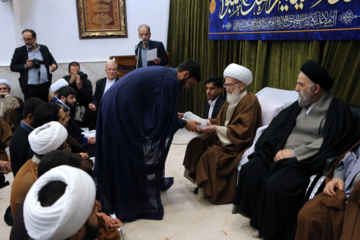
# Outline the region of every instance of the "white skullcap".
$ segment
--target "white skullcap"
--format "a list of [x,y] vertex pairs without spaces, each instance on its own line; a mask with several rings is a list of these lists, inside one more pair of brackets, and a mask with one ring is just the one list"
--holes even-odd
[[50,88],[51,92],[55,93],[56,92],[61,88],[65,86],[68,86],[69,85],[67,81],[63,78],[61,78],[59,79],[50,86]]
[[11,91],[11,85],[9,81],[5,79],[0,79],[0,84],[4,84],[8,86],[7,87],[9,88],[9,91]]
[[229,77],[233,78],[244,83],[247,87],[250,83],[251,84],[253,78],[252,75],[251,71],[249,69],[237,64],[233,63],[232,63],[226,67],[223,74],[224,78]]
[[[84,225],[92,211],[94,205],[96,192],[94,182],[88,173],[80,169],[65,165],[54,168],[42,175],[31,187],[25,198],[23,212],[25,227],[29,236],[33,239],[38,240],[63,240],[73,235]],[[54,203],[50,206],[42,206],[38,199],[39,192],[45,185],[52,181],[62,181],[67,185],[64,194]]]
[[53,121],[41,126],[35,129],[29,134],[28,138],[31,149],[36,153],[40,155],[43,155],[57,149],[64,143],[67,138],[68,134],[66,129],[59,122]]

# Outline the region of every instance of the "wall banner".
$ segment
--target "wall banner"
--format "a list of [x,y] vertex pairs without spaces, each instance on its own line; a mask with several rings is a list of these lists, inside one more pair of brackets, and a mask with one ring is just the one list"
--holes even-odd
[[210,0],[209,31],[209,39],[212,40],[360,40],[360,0]]

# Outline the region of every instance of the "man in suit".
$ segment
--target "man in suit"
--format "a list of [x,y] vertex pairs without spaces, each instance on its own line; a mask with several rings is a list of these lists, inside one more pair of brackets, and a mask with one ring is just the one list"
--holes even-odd
[[93,89],[91,81],[87,78],[87,74],[80,71],[80,64],[74,60],[73,62],[69,63],[68,70],[69,75],[63,77],[76,92],[76,96],[77,102],[75,106],[72,110],[75,114],[75,119],[81,127],[87,127],[90,129],[95,129],[96,125],[96,114],[88,108],[89,104],[91,102],[93,95]]
[[52,76],[51,72],[54,72],[58,67],[56,62],[49,50],[45,45],[36,44],[37,40],[35,31],[30,29],[25,29],[22,33],[25,45],[15,49],[10,67],[11,71],[20,73],[19,84],[26,100],[32,97],[37,97],[46,102],[48,101],[49,89],[52,80]]
[[226,100],[221,94],[221,93],[223,89],[223,83],[221,78],[216,76],[212,76],[205,80],[206,88],[206,93],[208,100],[205,104],[204,118],[212,119],[216,118],[222,106],[225,102]]
[[[138,34],[141,41],[137,44],[135,49],[135,53],[137,57],[137,68],[141,68],[141,67],[158,65],[162,66],[166,66],[169,62],[163,43],[158,41],[151,41],[150,39],[151,35],[150,28],[148,25],[143,24],[139,26],[138,30]],[[153,49],[157,49],[157,56],[155,59],[148,61],[147,59],[148,51]]]
[[96,84],[95,93],[91,102],[89,105],[89,109],[93,111],[97,110],[103,95],[118,79],[119,78],[116,78],[117,69],[117,65],[116,63],[112,61],[108,61],[106,64],[105,70],[107,77],[101,79],[96,82]]

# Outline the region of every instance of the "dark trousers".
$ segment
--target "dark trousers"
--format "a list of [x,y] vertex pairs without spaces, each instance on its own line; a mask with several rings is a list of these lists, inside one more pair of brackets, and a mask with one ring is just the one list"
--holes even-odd
[[27,99],[28,99],[32,97],[36,97],[40,99],[46,103],[49,101],[49,84],[47,83],[43,83],[45,84],[33,85],[27,85],[26,87],[26,91],[24,95],[25,101],[26,103]]

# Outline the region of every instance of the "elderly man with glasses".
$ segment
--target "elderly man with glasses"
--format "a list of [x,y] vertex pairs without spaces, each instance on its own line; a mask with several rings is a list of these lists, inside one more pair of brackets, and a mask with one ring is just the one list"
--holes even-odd
[[10,67],[11,71],[20,73],[19,84],[24,95],[25,101],[29,98],[33,97],[37,97],[46,102],[48,102],[49,88],[51,84],[52,78],[51,72],[54,72],[58,67],[54,58],[47,47],[48,46],[37,44],[37,39],[35,31],[30,29],[24,29],[22,34],[25,45],[15,49]]
[[216,119],[210,119],[208,126],[202,129],[202,134],[190,141],[187,147],[184,160],[185,172],[185,176],[199,187],[194,190],[199,194],[199,199],[208,198],[212,204],[224,204],[233,201],[236,184],[237,170],[237,166],[245,150],[250,147],[255,136],[256,130],[261,124],[261,108],[257,98],[254,94],[245,89],[252,81],[252,74],[250,70],[240,65],[232,63],[224,70],[224,76],[225,80],[224,87],[227,92],[227,100],[222,107]]

